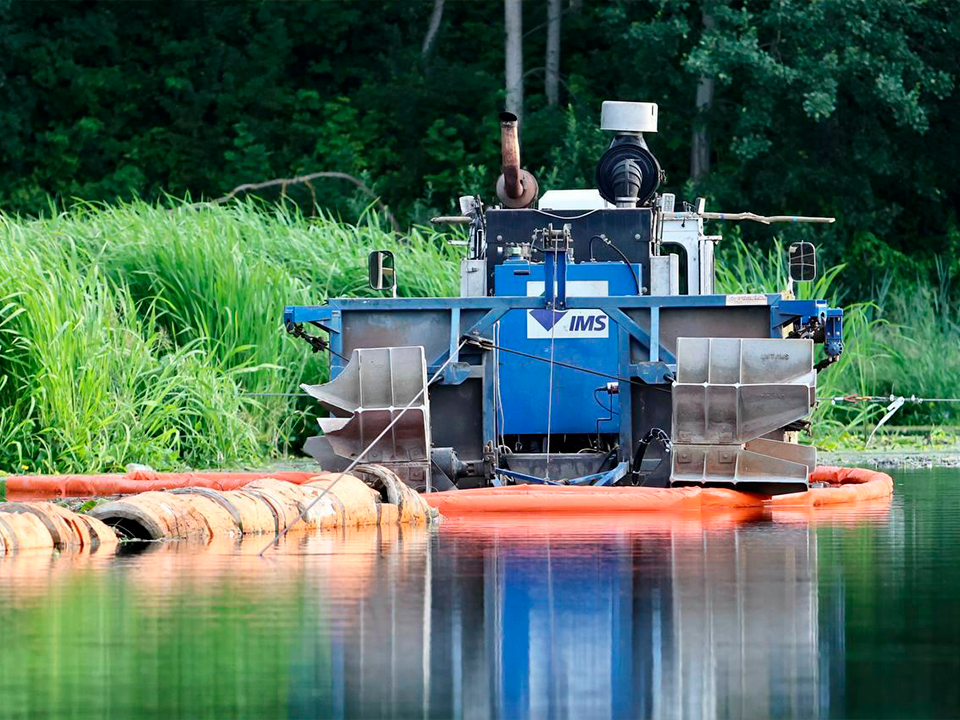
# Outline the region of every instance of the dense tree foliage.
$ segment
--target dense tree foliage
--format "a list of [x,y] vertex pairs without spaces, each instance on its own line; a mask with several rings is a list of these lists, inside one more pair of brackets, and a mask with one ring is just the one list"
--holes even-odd
[[[367,1],[309,2],[64,2],[0,0],[0,208],[37,214],[55,200],[219,196],[240,183],[331,169],[360,176],[405,221],[422,221],[433,211],[452,209],[455,196],[470,191],[490,198],[498,164],[496,112],[504,102],[504,10],[502,2]],[[857,260],[851,280],[863,288],[895,263],[921,270],[927,258],[960,256],[956,214],[960,189],[954,164],[960,156],[959,17],[953,0],[708,0],[562,1],[559,103],[549,104],[545,89],[548,0],[524,1],[524,164],[539,173],[542,188],[592,184],[593,166],[606,140],[597,128],[602,99],[633,99],[659,102],[661,132],[649,141],[667,171],[669,188],[682,196],[705,195],[716,209],[833,214],[841,221],[831,229],[790,228],[786,234],[815,232],[834,256]],[[321,203],[350,216],[370,201],[342,180],[322,180],[314,186]],[[691,145],[698,130],[706,143],[709,171],[691,180]],[[709,103],[696,102],[698,83],[709,82]],[[750,228],[753,238],[770,230]]]

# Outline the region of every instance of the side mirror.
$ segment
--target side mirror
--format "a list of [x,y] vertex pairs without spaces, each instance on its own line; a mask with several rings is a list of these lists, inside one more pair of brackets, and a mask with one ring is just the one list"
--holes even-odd
[[809,282],[815,280],[817,275],[816,260],[816,248],[811,242],[798,242],[790,245],[789,250],[789,278],[795,282]]
[[370,287],[376,290],[393,290],[396,286],[395,258],[393,253],[389,251],[374,251],[369,254],[368,259],[368,274]]

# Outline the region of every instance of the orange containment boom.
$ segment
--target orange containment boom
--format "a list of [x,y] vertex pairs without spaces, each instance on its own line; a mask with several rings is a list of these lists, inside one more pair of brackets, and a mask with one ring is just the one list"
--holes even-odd
[[811,475],[811,482],[828,484],[823,487],[814,487],[804,492],[770,496],[712,487],[653,488],[641,487],[597,487],[524,485],[434,493],[425,496],[426,502],[446,516],[456,516],[477,513],[572,513],[689,512],[751,508],[813,507],[857,502],[889,497],[894,489],[890,475],[877,471],[855,468],[818,467]]
[[136,470],[125,474],[75,475],[16,475],[5,477],[0,476],[0,484],[4,488],[7,499],[72,498],[133,494],[150,491],[159,491],[190,487],[203,487],[221,491],[236,490],[254,481],[269,478],[300,484],[308,482],[316,476],[316,472],[288,471],[260,472],[200,472],[162,473],[149,470]]
[[112,550],[118,542],[115,532],[98,519],[72,512],[68,509],[46,502],[0,502],[0,556],[27,550],[57,550],[63,552],[94,552],[100,550]]
[[267,478],[248,483],[242,489],[222,492],[202,487],[178,488],[171,491],[151,491],[122,498],[96,507],[90,514],[117,530],[122,537],[140,540],[178,539],[205,542],[218,538],[258,534],[272,534],[287,530],[316,530],[370,526],[427,525],[435,514],[419,495],[407,487],[393,473],[382,468],[371,474],[366,473],[363,466],[357,466],[357,476],[332,473],[313,476],[310,482],[298,484]]
[[791,506],[811,506],[815,507],[862,502],[890,497],[893,493],[893,480],[888,474],[874,470],[862,468],[847,468],[828,466],[819,466],[811,474],[810,481],[814,483],[827,483],[827,487],[814,487],[804,492],[787,494],[773,497],[768,501],[769,505],[778,507]]

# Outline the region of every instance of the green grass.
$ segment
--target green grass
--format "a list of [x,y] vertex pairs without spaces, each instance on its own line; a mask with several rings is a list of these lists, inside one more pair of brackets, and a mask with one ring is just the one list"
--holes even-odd
[[[930,287],[917,280],[909,285],[921,289],[908,293],[899,290],[892,274],[885,279],[872,302],[844,302],[842,280],[845,267],[841,265],[822,271],[816,282],[795,284],[794,290],[797,298],[823,298],[844,309],[845,350],[839,361],[818,375],[818,396],[825,398],[851,394],[875,396],[903,395],[924,398],[960,398],[960,363],[955,359],[960,346],[960,327],[956,320],[960,307],[950,276],[940,267],[938,287]],[[725,244],[718,260],[717,284],[719,292],[779,292],[788,286],[785,248],[778,242],[764,254],[736,239]],[[814,413],[814,440],[825,446],[861,444],[873,423],[884,414],[883,404],[833,404],[824,400]],[[892,425],[957,425],[960,420],[960,403],[908,403],[898,412]]]
[[[134,461],[161,468],[236,466],[291,452],[314,426],[314,402],[250,394],[295,392],[302,381],[323,382],[327,374],[326,359],[284,333],[281,323],[283,305],[320,303],[332,296],[379,295],[366,287],[366,254],[376,248],[396,251],[401,296],[456,295],[459,249],[448,244],[449,235],[418,227],[401,236],[390,231],[373,212],[353,226],[324,215],[306,218],[293,209],[250,202],[217,207],[176,206],[171,210],[141,203],[116,206],[81,206],[45,219],[0,218],[0,471],[114,471]],[[842,303],[843,267],[828,269],[816,283],[795,288],[799,297],[824,297],[845,306],[846,351],[839,362],[820,374],[820,395],[909,393],[929,397],[960,396],[960,364],[953,359],[960,344],[956,302],[949,277],[943,276],[939,286],[906,296],[892,281],[881,286],[873,303]],[[786,285],[785,252],[778,246],[763,254],[734,239],[723,244],[717,285],[724,292],[779,291]],[[879,406],[835,407],[823,402],[817,411],[818,444],[851,434],[879,414]],[[906,407],[897,424],[944,424],[955,422],[959,406]]]
[[307,402],[298,407],[288,398],[252,397],[248,394],[296,392],[301,381],[320,382],[326,378],[326,360],[283,332],[281,320],[285,304],[318,303],[331,296],[372,294],[365,282],[366,253],[375,248],[394,249],[400,262],[400,295],[438,295],[455,293],[457,256],[442,234],[417,228],[402,238],[386,230],[372,213],[354,227],[328,217],[306,218],[286,208],[264,209],[250,203],[214,208],[179,207],[171,211],[140,203],[116,207],[82,207],[48,219],[22,220],[1,216],[0,299],[0,471],[110,471],[138,461],[160,469],[238,464],[289,451],[311,423]]

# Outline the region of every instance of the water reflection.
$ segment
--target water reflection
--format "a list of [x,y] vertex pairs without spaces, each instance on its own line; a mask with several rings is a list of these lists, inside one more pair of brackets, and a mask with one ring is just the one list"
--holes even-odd
[[840,528],[888,523],[889,502],[831,513],[745,511],[701,517],[499,517],[482,521],[448,520],[438,530],[370,531],[295,537],[266,561],[256,557],[261,541],[198,548],[187,544],[164,545],[135,556],[76,558],[41,555],[0,559],[0,718],[63,715],[149,717],[613,717],[823,717],[843,706],[846,681],[843,581],[820,578],[817,522]]
[[[333,703],[312,715],[370,717],[385,714],[412,715],[425,708],[436,717],[810,717],[827,715],[831,696],[843,691],[843,675],[830,671],[831,658],[842,650],[842,601],[821,609],[818,593],[816,532],[809,523],[776,523],[756,512],[709,518],[628,520],[618,517],[564,518],[531,522],[524,517],[447,522],[433,540],[424,571],[409,579],[386,572],[377,577],[384,585],[358,603],[356,624],[343,628],[334,649],[335,664],[343,670],[342,694],[332,685]],[[839,614],[827,623],[841,633],[821,637],[819,613]],[[298,714],[311,715],[309,701],[298,703]]]

